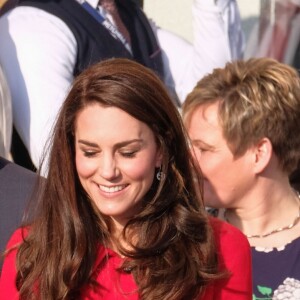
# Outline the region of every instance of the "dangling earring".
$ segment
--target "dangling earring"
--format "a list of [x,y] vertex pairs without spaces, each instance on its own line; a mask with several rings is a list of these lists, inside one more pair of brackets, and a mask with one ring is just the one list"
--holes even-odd
[[160,167],[156,175],[157,180],[162,181],[160,180],[164,180],[166,176],[164,173],[165,172],[160,171],[162,170],[162,167]]

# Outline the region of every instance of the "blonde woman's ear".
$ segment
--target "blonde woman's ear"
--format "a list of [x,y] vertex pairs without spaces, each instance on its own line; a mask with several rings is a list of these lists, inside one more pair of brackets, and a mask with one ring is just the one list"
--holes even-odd
[[255,171],[256,173],[260,173],[269,165],[273,155],[273,147],[271,141],[267,138],[265,137],[260,140],[255,146],[254,144],[254,165]]

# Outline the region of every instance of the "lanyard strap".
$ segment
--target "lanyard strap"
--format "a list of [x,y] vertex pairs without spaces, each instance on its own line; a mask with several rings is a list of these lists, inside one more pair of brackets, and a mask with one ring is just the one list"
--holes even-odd
[[99,12],[91,6],[88,2],[85,1],[81,3],[81,4],[83,8],[103,26],[108,30],[112,37],[121,41],[124,46],[130,53],[132,56],[132,51],[130,46],[126,39],[120,31],[108,20],[101,15],[100,12]]

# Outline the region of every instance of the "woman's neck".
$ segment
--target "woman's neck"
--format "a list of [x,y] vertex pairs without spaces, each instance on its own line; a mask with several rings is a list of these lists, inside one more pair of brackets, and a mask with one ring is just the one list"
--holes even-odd
[[[251,245],[255,246],[260,245],[277,245],[279,238],[281,243],[285,240],[289,241],[300,235],[296,230],[299,230],[300,222],[298,217],[299,215],[300,202],[299,198],[293,189],[289,185],[283,186],[274,186],[266,191],[258,191],[252,195],[253,198],[247,200],[247,204],[242,207],[232,208],[227,209],[224,214],[224,218],[226,221],[240,229],[248,238]],[[279,229],[286,228],[283,230]]]

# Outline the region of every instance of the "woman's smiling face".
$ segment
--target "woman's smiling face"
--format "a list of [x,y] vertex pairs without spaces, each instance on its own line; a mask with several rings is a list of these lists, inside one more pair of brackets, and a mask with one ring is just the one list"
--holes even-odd
[[81,184],[101,213],[112,218],[119,225],[124,226],[129,219],[139,210],[139,204],[150,188],[154,179],[155,169],[161,166],[162,156],[157,144],[152,130],[144,123],[136,119],[121,109],[114,107],[105,107],[95,103],[88,106],[78,113],[75,123],[75,133],[76,167]]

